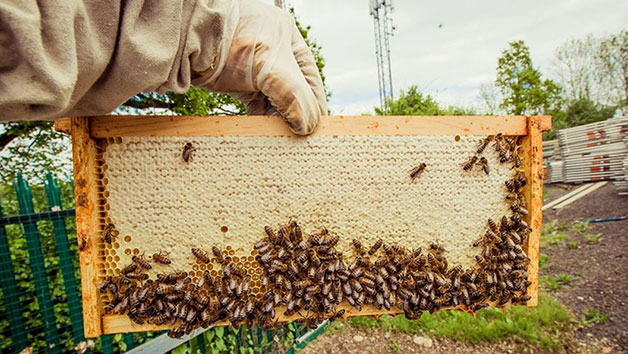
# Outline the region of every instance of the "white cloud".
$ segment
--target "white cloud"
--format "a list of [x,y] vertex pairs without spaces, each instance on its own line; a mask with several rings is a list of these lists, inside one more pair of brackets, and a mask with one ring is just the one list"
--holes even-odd
[[[397,29],[391,43],[394,93],[414,84],[433,94],[444,104],[478,105],[478,88],[480,83],[494,80],[497,58],[510,41],[522,39],[529,45],[534,63],[547,75],[551,75],[550,68],[554,49],[568,39],[582,37],[589,33],[600,35],[616,32],[628,26],[628,1],[622,0],[526,0],[501,1],[497,0],[463,1],[446,0],[436,1],[396,0],[393,18]],[[379,102],[374,44],[373,22],[369,14],[367,0],[287,0],[304,24],[311,25],[311,36],[322,46],[326,64],[327,83],[332,93],[331,107],[335,114],[358,114],[370,111]]]

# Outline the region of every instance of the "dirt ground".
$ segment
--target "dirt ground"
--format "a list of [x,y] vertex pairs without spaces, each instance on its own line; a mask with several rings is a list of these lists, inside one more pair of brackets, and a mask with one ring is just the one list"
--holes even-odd
[[518,353],[526,351],[511,343],[505,343],[478,345],[457,342],[452,340],[431,338],[431,345],[423,343],[415,343],[414,338],[419,337],[423,339],[427,337],[396,332],[389,332],[382,330],[359,330],[345,324],[342,331],[333,335],[324,335],[318,338],[301,352],[307,354],[370,353],[376,354],[389,353],[476,353],[480,354],[499,353]]
[[[570,235],[570,241],[577,241],[577,248],[569,248],[566,243],[541,248],[541,251],[549,256],[548,265],[540,274],[554,274],[565,273],[576,276],[575,280],[568,286],[563,287],[552,295],[571,309],[579,319],[585,310],[592,308],[610,315],[609,319],[603,323],[582,328],[577,331],[577,336],[582,339],[593,337],[598,338],[607,338],[625,350],[628,350],[628,277],[628,220],[614,222],[592,223],[588,234],[602,234],[599,243],[592,244],[577,232],[568,231]],[[578,220],[619,216],[628,216],[628,197],[618,196],[613,185],[609,184],[566,207],[557,211],[551,210],[545,212],[544,217],[547,221],[556,220],[560,223],[570,223]]]
[[[613,185],[609,183],[605,186],[558,211],[550,210],[544,212],[544,223],[552,223],[555,219],[557,225],[568,225],[569,239],[557,244],[542,246],[540,251],[548,256],[545,267],[541,271],[541,276],[566,273],[574,277],[574,281],[549,294],[571,309],[577,319],[581,319],[584,312],[593,309],[609,316],[605,322],[579,326],[572,335],[576,345],[567,351],[584,352],[628,352],[628,274],[628,220],[591,224],[586,233],[570,230],[575,221],[616,216],[628,216],[628,196],[618,196]],[[374,329],[367,332],[353,328],[345,324],[341,331],[322,335],[304,349],[304,353],[320,354],[327,353],[510,353],[533,352],[533,349],[506,341],[496,344],[473,345],[440,338],[431,338],[431,346],[416,343],[424,340],[415,335]],[[574,186],[546,186],[546,203],[568,192]],[[585,234],[602,235],[598,243],[590,242]]]

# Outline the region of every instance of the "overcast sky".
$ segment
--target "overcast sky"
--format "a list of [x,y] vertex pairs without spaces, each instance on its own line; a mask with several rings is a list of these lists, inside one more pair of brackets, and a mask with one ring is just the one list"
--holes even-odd
[[[569,39],[583,37],[587,34],[602,35],[628,29],[628,0],[486,0],[464,1],[442,0],[438,1],[396,0],[393,18],[397,29],[391,43],[393,86],[395,94],[413,84],[432,94],[442,103],[479,107],[478,90],[480,84],[494,80],[497,58],[510,41],[523,39],[530,47],[533,63],[542,69],[543,75],[551,76],[551,63],[555,48]],[[288,6],[293,6],[302,23],[312,26],[311,35],[323,48],[326,65],[327,84],[332,93],[330,105],[334,114],[358,114],[372,111],[372,107],[379,104],[374,42],[373,22],[368,9],[368,0],[287,0]]]

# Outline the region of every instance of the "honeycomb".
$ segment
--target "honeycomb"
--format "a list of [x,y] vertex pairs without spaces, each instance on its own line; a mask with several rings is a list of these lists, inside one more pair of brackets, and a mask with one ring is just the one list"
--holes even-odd
[[[471,267],[478,250],[471,245],[485,231],[487,218],[498,219],[509,212],[505,197],[504,181],[512,177],[511,164],[499,164],[496,152],[490,146],[484,153],[489,162],[490,174],[486,175],[478,169],[463,171],[461,167],[478,147],[479,136],[312,136],[307,138],[297,137],[129,137],[101,140],[97,157],[100,205],[99,222],[101,230],[110,223],[115,224],[114,243],[101,243],[101,277],[118,274],[121,268],[130,263],[133,256],[166,252],[173,261],[170,265],[154,264],[148,275],[179,270],[188,271],[195,282],[207,268],[214,277],[221,268],[215,261],[206,265],[198,262],[189,250],[194,246],[210,253],[214,244],[252,275],[252,293],[259,292],[262,270],[254,258],[253,244],[262,237],[266,224],[275,228],[291,219],[299,221],[307,235],[325,228],[341,237],[337,249],[351,259],[351,240],[355,238],[372,245],[379,238],[408,248],[427,247],[430,242],[439,242],[446,250],[449,264]],[[423,162],[428,165],[420,178],[412,182],[409,176],[411,169]],[[195,149],[189,162],[183,161],[182,152],[186,143],[192,143]]]

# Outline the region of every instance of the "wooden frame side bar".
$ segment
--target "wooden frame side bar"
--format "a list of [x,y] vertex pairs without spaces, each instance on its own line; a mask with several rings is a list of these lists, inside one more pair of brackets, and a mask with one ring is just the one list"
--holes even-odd
[[96,168],[96,142],[90,138],[89,119],[85,117],[71,119],[74,176],[75,184],[76,218],[77,238],[79,246],[83,315],[85,338],[91,338],[99,336],[103,333],[101,320],[102,312],[97,286],[98,258],[97,241],[96,237],[97,231],[97,185],[95,172]]
[[[323,116],[318,128],[312,135],[327,136],[346,135],[396,136],[431,135],[493,135],[499,133],[512,136],[528,135],[527,117],[523,116],[359,116]],[[100,116],[91,118],[91,133],[93,138],[101,138],[131,136],[295,136],[281,117],[277,116]],[[540,116],[539,118],[543,130],[551,129],[551,116]],[[64,122],[57,122],[57,129],[66,129]]]
[[529,135],[524,138],[522,145],[524,160],[524,173],[528,183],[527,188],[525,188],[524,196],[527,204],[529,214],[525,220],[532,229],[528,238],[527,251],[530,262],[528,269],[528,280],[532,283],[528,288],[527,294],[532,298],[527,302],[528,306],[537,306],[538,302],[539,255],[540,235],[542,227],[543,179],[542,132],[543,127],[541,117],[529,117],[528,124]]

